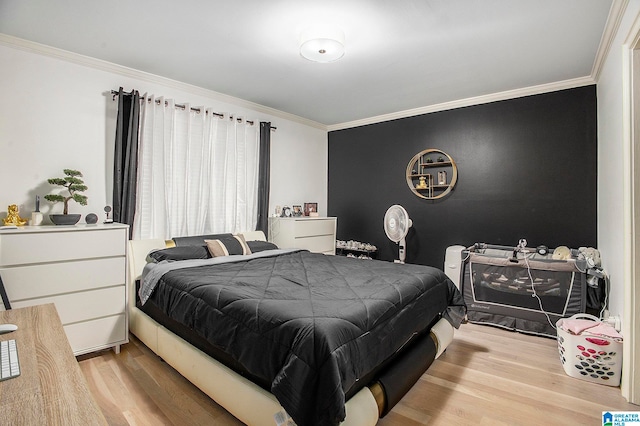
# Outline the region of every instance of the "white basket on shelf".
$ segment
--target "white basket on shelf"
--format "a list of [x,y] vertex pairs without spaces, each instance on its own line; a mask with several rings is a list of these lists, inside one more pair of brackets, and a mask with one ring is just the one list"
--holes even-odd
[[[622,339],[615,339],[599,335],[590,334],[587,329],[579,335],[572,334],[564,330],[562,326],[565,319],[561,319],[556,322],[557,332],[557,339],[560,358],[565,372],[569,376],[591,382],[612,386],[620,386],[622,359]],[[599,322],[599,318],[588,314],[580,313],[572,316],[568,319],[588,319]]]

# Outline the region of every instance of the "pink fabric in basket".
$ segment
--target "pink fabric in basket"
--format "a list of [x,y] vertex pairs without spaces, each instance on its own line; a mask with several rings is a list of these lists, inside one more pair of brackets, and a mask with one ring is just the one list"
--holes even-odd
[[608,324],[598,322],[596,326],[588,329],[588,333],[590,334],[617,339],[622,339],[623,336],[618,332],[613,327]]
[[581,333],[585,330],[595,327],[599,323],[591,320],[581,319],[573,319],[569,318],[562,321],[562,328],[566,331],[575,335],[579,335]]

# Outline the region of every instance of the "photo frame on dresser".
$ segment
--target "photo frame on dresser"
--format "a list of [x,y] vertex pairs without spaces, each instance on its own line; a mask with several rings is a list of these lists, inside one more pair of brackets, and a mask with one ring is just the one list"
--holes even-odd
[[318,215],[317,211],[318,213],[317,203],[304,203],[304,216],[316,216]]

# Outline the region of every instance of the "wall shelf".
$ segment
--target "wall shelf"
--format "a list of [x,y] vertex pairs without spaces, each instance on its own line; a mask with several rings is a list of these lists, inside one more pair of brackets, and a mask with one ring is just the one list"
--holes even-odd
[[443,151],[438,149],[426,149],[415,155],[408,164],[406,171],[406,176],[407,184],[413,193],[420,198],[432,200],[443,198],[451,192],[455,185],[457,180],[457,167],[453,158]]

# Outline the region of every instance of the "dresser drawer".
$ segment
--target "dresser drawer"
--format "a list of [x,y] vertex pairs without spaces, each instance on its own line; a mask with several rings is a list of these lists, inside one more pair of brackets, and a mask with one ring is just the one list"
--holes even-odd
[[269,218],[269,241],[274,242],[279,248],[300,248],[315,252],[327,254],[335,254],[335,244],[336,218],[332,217],[324,218],[272,218]]
[[60,317],[61,321],[64,325],[96,318],[120,314],[125,313],[125,285],[95,290],[26,300],[11,303],[13,308],[18,308],[28,306],[50,303],[54,303]]
[[318,220],[295,220],[294,231],[295,238],[323,235],[328,235],[333,236],[335,229],[335,221],[330,219],[324,220],[323,218]]
[[127,228],[115,228],[87,231],[77,231],[31,232],[3,234],[0,239],[0,266],[6,266],[63,261],[79,259],[120,256],[125,256],[127,236]]
[[26,266],[20,266],[9,268],[0,268],[0,275],[4,283],[9,299],[12,303],[25,299],[39,298],[53,295],[125,284],[125,271],[126,257],[116,257],[114,258],[96,259]]
[[334,241],[333,236],[314,236],[312,237],[296,238],[296,244],[297,248],[306,249],[312,252],[330,254],[334,254],[335,245]]
[[68,340],[75,355],[91,352],[118,344],[124,343],[128,341],[125,313],[119,315],[97,319],[80,323],[70,324],[63,327],[67,335]]

